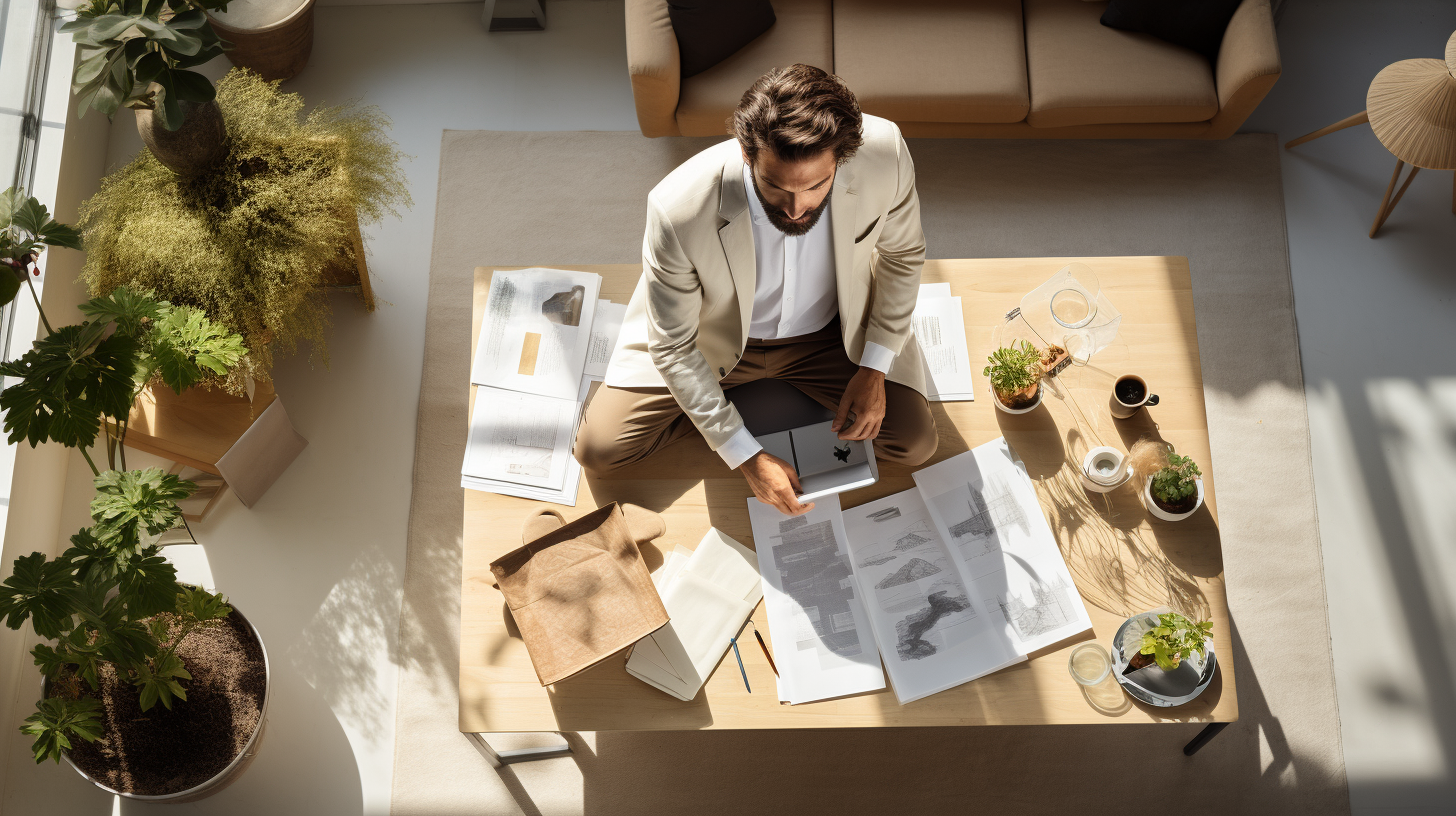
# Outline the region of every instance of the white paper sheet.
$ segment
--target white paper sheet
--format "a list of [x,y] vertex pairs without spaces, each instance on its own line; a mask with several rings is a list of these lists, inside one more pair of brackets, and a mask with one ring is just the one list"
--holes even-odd
[[763,595],[754,552],[712,528],[689,557],[670,554],[655,579],[671,621],[636,644],[625,666],[628,673],[681,700],[693,700],[731,646],[731,639],[739,632]]
[[912,319],[915,338],[920,347],[925,366],[928,397],[931,401],[969,401],[974,399],[974,387],[960,297],[938,297],[926,298],[922,296],[917,303]]
[[585,363],[585,375],[594,380],[603,381],[620,332],[627,308],[627,304],[621,304],[599,298],[595,317],[591,330],[590,343]]
[[941,534],[936,529],[918,489],[914,488],[843,512],[849,552],[868,615],[897,699],[901,705],[956,686],[1027,659],[1012,648],[1001,627],[973,597]]
[[571,454],[583,404],[591,385],[591,379],[582,377],[574,402],[478,386],[462,471],[462,488],[575,506],[582,472],[580,465]]
[[844,542],[846,538],[837,494],[818,499],[815,508],[803,516],[788,517],[753,498],[747,499],[778,672],[779,699],[795,704],[881,689],[886,685],[879,654],[852,572]]
[[472,366],[471,380],[474,384],[569,400],[575,396],[584,370],[601,282],[599,274],[534,268],[514,272],[494,272]]
[[952,297],[952,292],[950,283],[946,282],[940,282],[936,283],[922,283],[919,288],[918,295],[918,300],[922,301],[934,298],[947,298]]
[[1003,437],[912,474],[938,531],[946,541],[974,594],[973,601],[999,626],[1017,654],[1025,655],[1092,628],[1090,619],[1044,515],[1031,480]]

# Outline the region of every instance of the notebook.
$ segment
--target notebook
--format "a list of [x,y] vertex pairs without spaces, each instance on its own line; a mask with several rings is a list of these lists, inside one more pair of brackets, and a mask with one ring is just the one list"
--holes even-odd
[[755,553],[712,527],[691,554],[679,548],[669,555],[654,577],[670,619],[669,623],[636,643],[626,664],[627,673],[682,701],[694,700],[763,595]]

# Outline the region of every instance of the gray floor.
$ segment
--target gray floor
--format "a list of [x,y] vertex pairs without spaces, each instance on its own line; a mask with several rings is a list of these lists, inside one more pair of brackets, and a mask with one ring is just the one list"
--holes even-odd
[[[279,674],[267,748],[236,786],[193,808],[203,813],[386,813],[392,764],[398,606],[424,311],[424,274],[434,212],[440,129],[635,129],[618,0],[552,0],[545,34],[486,35],[478,26],[479,4],[318,8],[315,52],[308,70],[289,86],[314,104],[361,96],[394,117],[394,136],[415,159],[406,168],[416,205],[406,216],[370,231],[378,294],[392,304],[368,317],[339,302],[330,370],[315,369],[302,357],[279,365],[279,390],[311,446],[257,508],[227,504],[200,530],[220,589],[232,595],[262,629]],[[1287,152],[1283,170],[1300,337],[1307,382],[1345,751],[1355,813],[1449,813],[1456,794],[1456,368],[1447,354],[1456,333],[1456,229],[1450,172],[1422,172],[1376,241],[1365,237],[1394,162],[1364,126]],[[1287,0],[1280,30],[1285,75],[1246,128],[1290,138],[1360,111],[1369,81],[1380,68],[1398,59],[1439,56],[1456,23],[1456,4],[1446,0]],[[67,777],[68,769],[26,764],[12,771],[4,812],[108,813],[113,803]],[[139,146],[125,113],[113,129],[112,156],[123,160]],[[540,792],[567,811],[580,791]],[[514,779],[529,790],[533,772],[522,768]]]
[[[1456,517],[1456,367],[1444,350],[1456,340],[1456,220],[1452,212],[1452,172],[1422,171],[1375,240],[1366,236],[1395,162],[1364,125],[1285,151],[1283,169],[1292,270],[1309,406],[1337,682],[1352,809],[1357,814],[1451,813],[1456,791]],[[1456,4],[1448,2],[1360,2],[1356,0],[1289,0],[1279,26],[1284,75],[1246,127],[1289,139],[1362,111],[1369,82],[1382,67],[1405,58],[1439,58],[1456,24]]]

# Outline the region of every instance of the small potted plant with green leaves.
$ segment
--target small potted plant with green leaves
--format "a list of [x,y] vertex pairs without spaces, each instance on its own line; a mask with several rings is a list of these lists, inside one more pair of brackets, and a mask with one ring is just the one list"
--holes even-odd
[[[157,468],[126,470],[125,434],[131,406],[144,386],[155,383],[178,390],[220,379],[244,354],[241,337],[219,329],[196,308],[178,306],[123,287],[81,305],[86,322],[53,329],[42,307],[39,316],[48,334],[17,359],[0,365],[0,374],[17,380],[0,394],[8,442],[53,443],[78,449],[93,473],[92,524],[71,537],[71,547],[52,559],[39,551],[16,559],[10,576],[0,583],[0,616],[12,630],[28,623],[43,640],[30,654],[44,677],[42,699],[20,730],[32,737],[35,761],[66,759],[83,776],[109,792],[144,800],[183,801],[211,794],[243,768],[261,731],[268,693],[267,658],[257,632],[222,596],[178,582],[175,569],[162,554],[161,535],[183,524],[179,502],[191,495],[196,485]],[[0,198],[0,258],[27,281],[38,253],[48,246],[76,246],[73,232],[54,222],[36,200],[12,190]],[[105,428],[105,471],[89,453]]]
[[1128,618],[1119,629],[1114,639],[1113,661],[1116,678],[1135,697],[1150,704],[1164,706],[1179,705],[1196,697],[1210,683],[1216,664],[1213,650],[1212,621],[1197,621],[1165,607]]
[[983,374],[988,380],[996,407],[1008,413],[1019,414],[1028,412],[1040,405],[1042,398],[1041,378],[1043,373],[1041,353],[1029,341],[1020,340],[994,350],[988,357],[988,364],[983,370]]
[[83,112],[92,107],[111,118],[122,106],[135,109],[138,132],[157,160],[180,176],[192,176],[201,173],[226,154],[226,136],[212,81],[193,69],[222,54],[225,45],[209,23],[207,11],[226,10],[228,0],[90,0],[78,8],[76,18],[60,27],[62,32],[71,33],[81,53],[71,85]]
[[1205,491],[1200,469],[1191,458],[1177,453],[1171,444],[1161,441],[1145,439],[1134,444],[1129,456],[1135,472],[1144,483],[1143,497],[1145,506],[1152,515],[1164,521],[1181,521],[1193,515],[1203,504]]

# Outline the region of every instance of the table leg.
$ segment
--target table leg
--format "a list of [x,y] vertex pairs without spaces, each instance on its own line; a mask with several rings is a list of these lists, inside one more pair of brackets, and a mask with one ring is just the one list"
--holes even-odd
[[527,9],[529,16],[523,17],[508,17],[496,18],[494,15],[496,0],[485,0],[483,11],[483,20],[489,31],[495,32],[502,31],[535,31],[544,30],[546,23],[546,17],[543,4],[544,0],[527,0]]
[[487,733],[467,732],[465,734],[493,767],[498,768],[511,763],[567,756],[572,753],[569,742],[562,737],[559,745],[552,745],[501,751],[495,750],[486,739]]
[[1394,197],[1390,197],[1405,163],[1398,159],[1396,167],[1386,191],[1378,213],[1368,236],[1373,238],[1403,196],[1409,185],[1421,168],[1414,165],[1410,165],[1410,172]]
[[1369,119],[1368,112],[1363,111],[1338,122],[1287,142],[1284,147],[1288,149],[1313,140],[1337,131],[1358,125],[1368,123]]
[[1209,742],[1230,724],[1229,723],[1213,722],[1204,727],[1197,736],[1184,747],[1183,752],[1186,756],[1192,756]]

